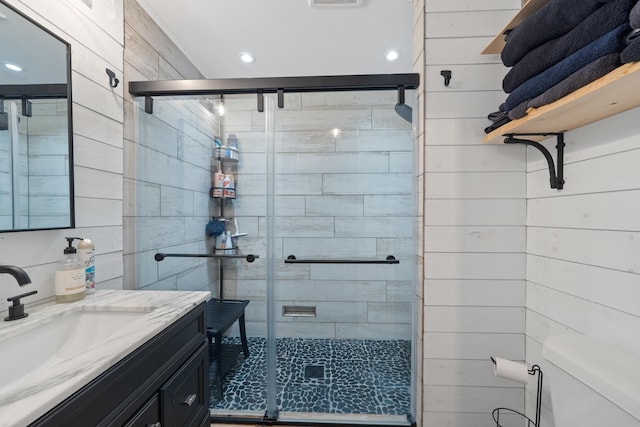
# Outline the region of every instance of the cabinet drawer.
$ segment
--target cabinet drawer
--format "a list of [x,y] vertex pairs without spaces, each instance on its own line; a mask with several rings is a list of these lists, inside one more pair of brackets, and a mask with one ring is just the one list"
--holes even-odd
[[209,388],[208,377],[208,348],[205,343],[189,360],[186,364],[175,373],[160,390],[163,419],[163,426],[199,426],[201,421],[209,412],[208,403]]
[[157,393],[143,405],[143,406],[125,425],[125,427],[160,427],[160,402],[158,393]]

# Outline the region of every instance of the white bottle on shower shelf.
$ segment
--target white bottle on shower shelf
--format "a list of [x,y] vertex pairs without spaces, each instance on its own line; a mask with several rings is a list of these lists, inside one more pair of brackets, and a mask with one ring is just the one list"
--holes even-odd
[[233,255],[234,251],[232,239],[230,231],[226,231],[226,237],[225,246],[224,244],[225,249],[224,253],[227,255]]
[[226,240],[226,233],[223,232],[216,238],[215,251],[220,251],[220,253],[227,253],[225,252]]

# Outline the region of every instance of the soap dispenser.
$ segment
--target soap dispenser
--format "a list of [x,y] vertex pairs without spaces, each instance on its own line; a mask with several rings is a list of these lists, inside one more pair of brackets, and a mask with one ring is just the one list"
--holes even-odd
[[73,240],[78,239],[82,239],[71,237],[66,237],[68,245],[64,250],[64,257],[57,267],[55,274],[55,297],[56,303],[74,302],[85,298],[85,266],[78,258],[76,249],[73,245]]

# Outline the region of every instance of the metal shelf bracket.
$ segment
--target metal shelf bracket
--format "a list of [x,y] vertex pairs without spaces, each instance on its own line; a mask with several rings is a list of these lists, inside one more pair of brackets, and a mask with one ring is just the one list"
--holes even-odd
[[[564,140],[564,132],[554,133],[515,133],[502,135],[505,137],[504,144],[522,144],[536,148],[542,153],[547,161],[550,177],[550,187],[558,190],[563,189],[564,181],[564,149],[565,145]],[[556,136],[557,142],[556,146],[557,154],[556,158],[557,164],[557,170],[552,154],[543,145],[535,141],[526,139],[516,138],[522,136]]]

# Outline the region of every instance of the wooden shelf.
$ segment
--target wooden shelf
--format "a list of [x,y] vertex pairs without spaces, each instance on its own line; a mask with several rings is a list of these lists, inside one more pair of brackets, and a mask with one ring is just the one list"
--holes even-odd
[[518,12],[512,19],[481,53],[484,54],[499,54],[502,50],[505,44],[504,33],[518,26],[528,17],[547,4],[551,0],[529,0]]
[[[525,133],[562,132],[572,130],[607,117],[629,110],[640,105],[640,94],[636,91],[640,84],[640,61],[621,66],[599,79],[550,104],[538,108],[530,109],[525,117],[508,123],[488,134],[483,139],[483,143],[503,143],[503,134],[518,133]],[[539,141],[546,138],[542,136],[535,136],[527,139]]]

